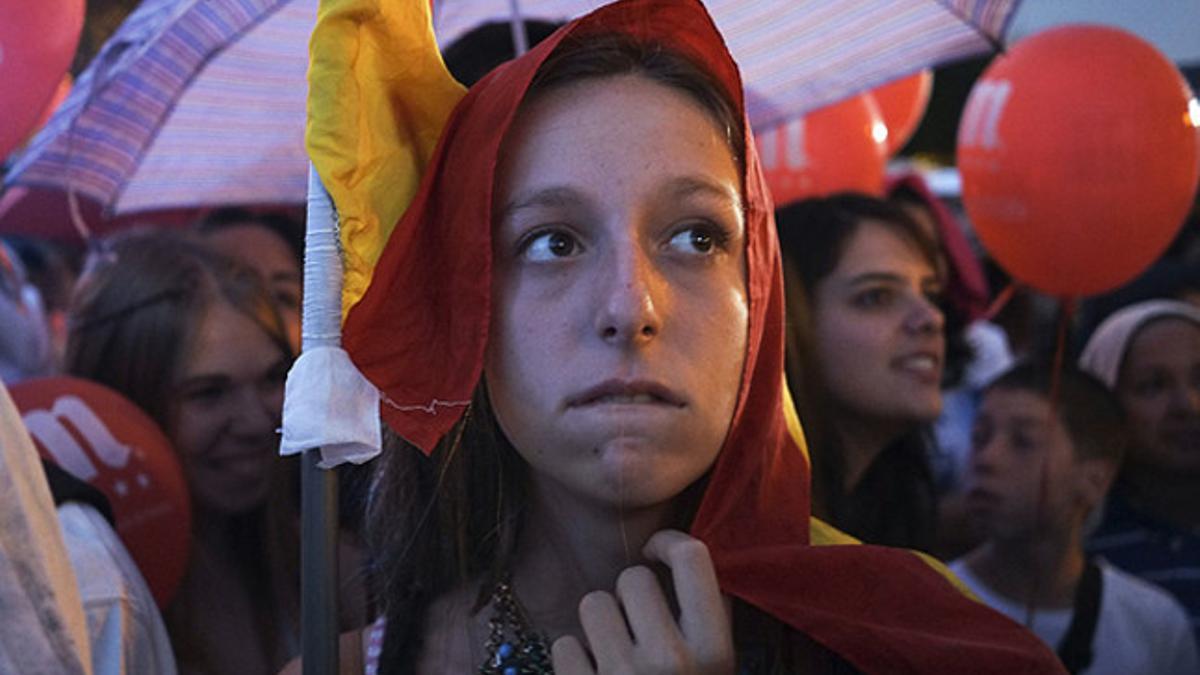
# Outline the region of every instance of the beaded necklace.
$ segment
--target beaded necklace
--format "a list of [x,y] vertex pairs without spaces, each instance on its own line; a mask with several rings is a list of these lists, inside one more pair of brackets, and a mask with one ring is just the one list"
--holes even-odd
[[552,675],[553,671],[545,636],[540,632],[530,628],[526,613],[512,592],[511,584],[506,580],[501,580],[496,586],[491,599],[492,615],[489,621],[489,637],[485,643],[486,659],[479,669],[480,675]]

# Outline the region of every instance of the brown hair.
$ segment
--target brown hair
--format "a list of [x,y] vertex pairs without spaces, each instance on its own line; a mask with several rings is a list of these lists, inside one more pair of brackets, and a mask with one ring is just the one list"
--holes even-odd
[[291,354],[285,330],[259,274],[210,250],[191,235],[161,231],[139,230],[116,236],[90,257],[69,309],[65,370],[70,374],[90,379],[115,389],[143,409],[170,434],[172,424],[169,415],[173,383],[207,306],[223,300],[254,321],[286,356]]

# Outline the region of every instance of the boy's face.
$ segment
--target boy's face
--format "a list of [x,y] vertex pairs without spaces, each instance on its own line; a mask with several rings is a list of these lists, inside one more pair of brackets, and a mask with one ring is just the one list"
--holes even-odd
[[[1024,539],[1038,533],[1068,532],[1079,525],[1104,494],[1104,481],[1096,482],[1098,460],[1078,459],[1073,442],[1059,416],[1054,414],[1046,397],[1033,391],[997,388],[985,394],[972,431],[972,459],[969,468],[967,502],[968,511],[988,539]],[[1044,501],[1039,510],[1040,484],[1045,480]]]

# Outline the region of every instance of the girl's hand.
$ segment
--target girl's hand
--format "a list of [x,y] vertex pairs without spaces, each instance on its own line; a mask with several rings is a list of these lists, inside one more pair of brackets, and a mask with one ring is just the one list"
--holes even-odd
[[664,530],[652,535],[643,550],[645,557],[664,563],[670,570],[680,610],[678,621],[673,615],[664,593],[652,571],[642,565],[623,570],[617,581],[615,595],[601,591],[589,593],[580,602],[580,619],[595,666],[579,640],[567,635],[555,641],[552,647],[553,666],[557,675],[732,675],[735,662],[729,611],[719,589],[713,565],[706,546],[698,540],[678,531]]

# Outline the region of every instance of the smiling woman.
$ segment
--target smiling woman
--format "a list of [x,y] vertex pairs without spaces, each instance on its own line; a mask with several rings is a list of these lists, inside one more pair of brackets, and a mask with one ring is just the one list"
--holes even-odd
[[281,466],[275,456],[284,379],[292,358],[287,336],[266,288],[253,270],[241,267],[187,236],[147,231],[122,235],[108,242],[106,250],[90,260],[70,311],[66,364],[68,372],[110,386],[144,409],[165,431],[181,461],[193,505],[194,525],[188,566],[183,583],[164,615],[182,673],[271,673],[294,651],[292,628],[298,589],[282,570],[296,556],[295,540],[287,541],[289,518],[286,494],[269,497],[282,487]]
[[927,458],[928,426],[941,411],[941,386],[946,345],[941,299],[942,280],[937,268],[935,244],[923,229],[902,210],[872,197],[845,194],[802,202],[780,209],[777,219],[788,289],[789,336],[787,373],[808,438],[813,461],[814,512],[866,542],[930,550],[935,523],[933,484]]

